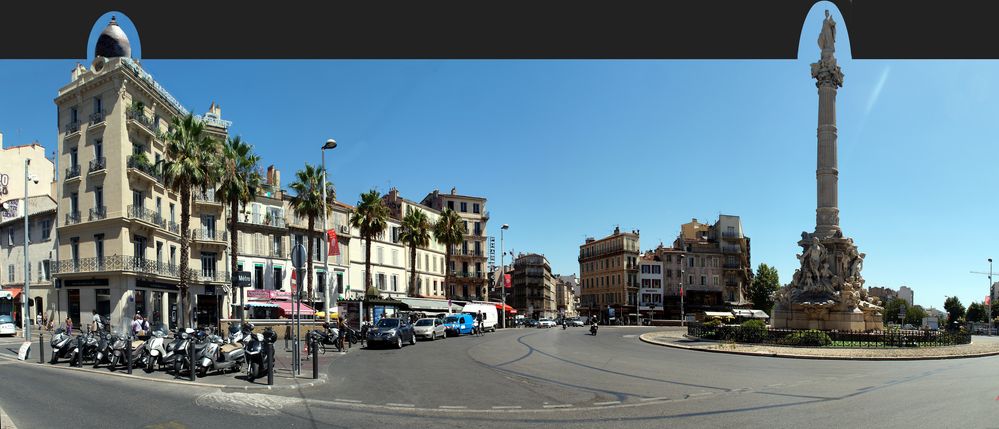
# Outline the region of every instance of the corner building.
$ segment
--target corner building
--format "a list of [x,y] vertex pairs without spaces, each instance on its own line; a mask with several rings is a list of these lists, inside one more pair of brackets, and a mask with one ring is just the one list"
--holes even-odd
[[581,294],[579,312],[588,316],[599,316],[604,323],[611,317],[608,308],[614,309],[613,317],[617,320],[626,320],[632,314],[637,314],[636,299],[639,289],[639,276],[638,259],[640,255],[639,231],[622,232],[616,227],[612,234],[601,239],[587,238],[585,243],[581,245],[579,254]]

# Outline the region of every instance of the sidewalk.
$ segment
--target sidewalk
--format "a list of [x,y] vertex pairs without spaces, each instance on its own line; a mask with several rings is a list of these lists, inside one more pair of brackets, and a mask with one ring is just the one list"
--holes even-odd
[[[319,353],[319,379],[312,379],[313,363],[310,356],[306,360],[306,353],[302,351],[301,375],[295,376],[290,369],[293,361],[292,353],[284,348],[284,340],[279,340],[274,344],[275,354],[274,384],[268,387],[266,375],[251,382],[246,377],[246,365],[244,364],[238,373],[213,371],[203,378],[198,377],[194,382],[190,381],[188,373],[183,371],[178,377],[162,368],[147,374],[143,368],[133,368],[131,375],[127,374],[127,370],[121,365],[113,373],[104,364],[95,369],[91,363],[84,363],[82,368],[72,367],[65,358],[53,365],[48,363],[51,356],[51,349],[48,343],[49,335],[45,335],[44,359],[46,363],[38,363],[38,345],[37,335],[32,335],[36,338],[32,343],[29,359],[21,363],[28,365],[35,365],[55,370],[81,371],[127,378],[143,379],[160,382],[242,390],[262,389],[269,390],[306,388],[326,383],[328,379],[327,370],[333,361],[344,354],[328,348],[326,354]],[[0,337],[0,359],[16,360],[18,349],[23,342],[23,338]],[[354,351],[358,350],[359,345],[355,345]]]
[[657,345],[688,350],[770,357],[806,359],[857,360],[922,360],[967,358],[999,355],[999,337],[974,336],[971,344],[951,346],[916,348],[863,349],[857,348],[827,348],[780,346],[744,344],[706,340],[685,337],[686,328],[645,333],[639,337],[643,342]]

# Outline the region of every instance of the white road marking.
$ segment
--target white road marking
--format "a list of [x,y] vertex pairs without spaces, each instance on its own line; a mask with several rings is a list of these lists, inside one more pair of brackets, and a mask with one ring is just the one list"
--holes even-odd
[[602,402],[594,403],[593,405],[597,406],[612,405],[619,404],[622,402],[620,401],[608,401],[606,402]]
[[412,408],[416,406],[414,404],[410,404],[390,403],[386,403],[386,406],[397,407],[401,407]]
[[669,398],[665,397],[654,397],[650,398],[641,398],[640,401],[645,402],[652,401],[669,400]]
[[439,406],[439,408],[444,409],[467,409],[467,407],[465,406]]
[[220,410],[255,416],[280,415],[285,405],[291,405],[299,401],[295,398],[256,393],[234,392],[224,392],[218,391],[199,396],[194,403],[198,405]]
[[704,396],[710,395],[713,393],[709,392],[698,392],[694,393],[688,394],[685,396],[688,398]]
[[543,405],[543,408],[569,408],[574,406],[570,404],[559,404],[557,405]]
[[622,335],[623,338],[633,338],[637,337],[637,335],[631,334],[629,335]]
[[337,398],[332,400],[338,402],[355,403],[364,403],[361,401],[357,400],[345,399],[341,399]]
[[523,407],[519,406],[493,406],[492,409],[520,409]]

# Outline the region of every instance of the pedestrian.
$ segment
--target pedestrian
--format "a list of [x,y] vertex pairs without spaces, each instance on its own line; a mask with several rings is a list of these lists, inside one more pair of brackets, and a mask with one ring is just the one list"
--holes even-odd
[[483,315],[481,311],[477,311],[476,322],[476,327],[477,335],[483,335]]
[[337,346],[341,352],[346,352],[344,345],[344,341],[346,336],[346,332],[347,326],[342,317],[338,317],[338,326],[339,334],[337,340]]
[[39,312],[36,317],[36,325],[37,329],[41,329],[43,325],[43,318],[42,313]]
[[69,317],[67,317],[65,323],[67,335],[72,335],[73,323],[72,319]]
[[141,316],[142,324],[142,330],[146,332],[146,335],[148,335],[150,329],[150,325],[147,318],[145,316]]
[[92,310],[92,320],[93,330],[96,331],[102,330],[103,323],[102,322],[100,315],[97,314],[96,310]]
[[142,328],[142,321],[139,315],[137,313],[133,318],[131,325],[132,336],[136,338],[143,335]]

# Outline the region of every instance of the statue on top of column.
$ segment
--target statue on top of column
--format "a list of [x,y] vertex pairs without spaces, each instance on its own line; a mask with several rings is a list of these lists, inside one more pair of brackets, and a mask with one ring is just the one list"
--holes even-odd
[[821,56],[822,60],[832,59],[835,49],[836,24],[828,10],[826,10],[821,32],[818,39],[818,44],[822,52]]
[[821,50],[821,56],[819,61],[811,64],[811,72],[813,78],[817,79],[816,85],[820,87],[824,85],[835,87],[841,87],[843,82],[843,75],[834,56],[835,50],[836,24],[828,10],[826,10],[821,32],[818,39],[818,44]]

